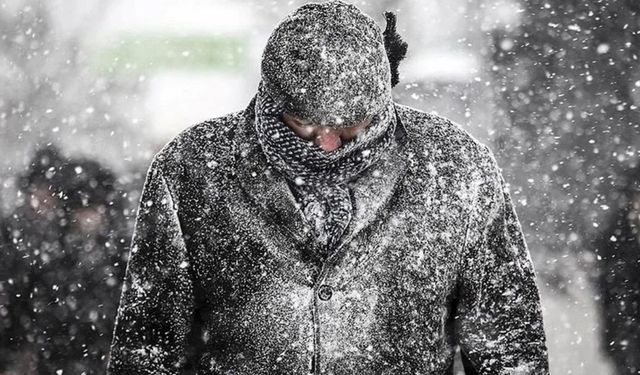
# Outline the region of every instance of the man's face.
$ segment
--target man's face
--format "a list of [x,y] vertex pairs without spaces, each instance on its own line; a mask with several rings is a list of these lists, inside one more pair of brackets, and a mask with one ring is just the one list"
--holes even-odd
[[288,126],[300,137],[306,140],[313,141],[316,145],[320,147],[325,151],[330,152],[339,148],[342,144],[355,138],[366,128],[371,124],[371,118],[368,118],[363,121],[344,128],[335,128],[313,124],[286,113],[282,115],[284,123]]

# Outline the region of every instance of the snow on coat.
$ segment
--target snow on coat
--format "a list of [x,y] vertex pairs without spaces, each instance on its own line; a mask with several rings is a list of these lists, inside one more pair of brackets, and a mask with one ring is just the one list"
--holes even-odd
[[447,119],[395,104],[399,124],[393,149],[357,179],[353,186],[354,216],[333,254],[323,263],[317,252],[311,233],[284,177],[270,167],[253,134],[254,102],[247,109],[193,126],[171,141],[155,156],[145,182],[117,318],[109,366],[109,374],[452,374],[455,345],[459,345],[468,367],[478,374],[548,374],[548,364],[540,303],[530,256],[508,191],[491,151]]

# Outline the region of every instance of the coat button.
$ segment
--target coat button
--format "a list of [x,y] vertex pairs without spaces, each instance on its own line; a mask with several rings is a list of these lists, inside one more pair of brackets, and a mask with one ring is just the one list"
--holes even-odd
[[318,296],[320,300],[324,301],[328,301],[332,296],[332,290],[331,286],[324,284],[326,285],[321,285],[318,290]]

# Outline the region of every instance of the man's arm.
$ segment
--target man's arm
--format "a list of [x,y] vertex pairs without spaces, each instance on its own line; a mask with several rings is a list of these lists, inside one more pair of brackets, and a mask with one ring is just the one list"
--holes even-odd
[[189,271],[190,266],[175,203],[163,174],[157,155],[146,177],[139,208],[117,316],[108,367],[108,374],[113,375],[158,374],[178,374],[184,365],[186,350],[186,343],[192,320],[194,304],[193,287]]
[[460,298],[457,305],[456,322],[456,338],[460,347],[467,374],[548,374],[548,363],[540,301],[532,263],[515,210],[503,178],[491,152],[487,149],[489,160],[486,181],[482,184],[480,193],[470,219],[465,247],[460,288]]

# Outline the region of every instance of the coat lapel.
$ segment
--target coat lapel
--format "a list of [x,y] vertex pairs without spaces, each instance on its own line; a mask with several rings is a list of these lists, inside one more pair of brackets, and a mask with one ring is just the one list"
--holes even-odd
[[[310,257],[319,262],[315,245],[315,236],[292,192],[285,177],[271,166],[262,151],[253,131],[254,114],[253,109],[253,100],[245,112],[245,122],[240,126],[236,135],[238,176],[242,188],[253,204],[266,214],[265,224],[269,226],[269,233],[276,232],[293,242],[294,247],[308,249]],[[374,165],[368,169],[356,180],[350,184],[354,205],[353,217],[333,252],[334,256],[340,248],[347,244],[376,218],[387,204],[395,191],[397,184],[405,173],[407,168],[407,159],[404,153],[404,144],[402,138],[406,133],[402,124],[398,122],[394,147]]]
[[405,157],[398,151],[399,146],[396,142],[393,148],[373,166],[365,171],[357,180],[350,184],[354,208],[353,217],[332,253],[333,257],[344,246],[349,243],[365,228],[371,224],[381,213],[387,205],[392,197],[401,178],[405,174],[407,167],[407,162]]

